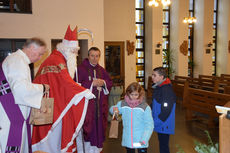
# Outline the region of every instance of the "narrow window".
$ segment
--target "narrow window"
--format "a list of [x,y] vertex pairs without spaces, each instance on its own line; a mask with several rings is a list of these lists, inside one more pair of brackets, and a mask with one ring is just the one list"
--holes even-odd
[[[189,23],[188,39],[188,76],[193,77],[194,59],[193,58],[193,47],[194,31],[194,23]],[[190,17],[194,17],[195,16],[194,13],[195,0],[189,0],[189,15]]]
[[218,13],[218,0],[214,0],[214,9],[213,24],[213,46],[211,47],[213,47],[212,51],[213,49],[212,60],[212,75],[214,75],[215,77],[216,73],[216,67],[217,51],[217,29]]
[[32,4],[31,0],[0,0],[0,12],[18,13],[32,13]]
[[163,43],[162,45],[163,61],[162,65],[167,69],[168,73],[169,76],[172,72],[172,61],[170,55],[171,57],[170,46],[170,6],[163,6]]
[[137,82],[144,87],[145,85],[145,47],[144,43],[145,37],[145,17],[144,19],[145,13],[145,9],[144,3],[145,5],[145,0],[136,0],[136,14],[135,18],[136,26],[136,78]]

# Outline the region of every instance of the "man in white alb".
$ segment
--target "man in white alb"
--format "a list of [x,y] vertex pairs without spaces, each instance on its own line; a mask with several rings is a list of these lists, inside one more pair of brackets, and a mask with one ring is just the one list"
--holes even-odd
[[23,47],[23,49],[19,49],[7,57],[5,59],[1,65],[0,72],[0,120],[1,118],[0,127],[0,144],[2,153],[8,152],[25,153],[31,153],[31,132],[29,122],[30,110],[33,106],[33,108],[41,108],[41,101],[43,96],[43,92],[49,90],[49,85],[36,84],[32,83],[31,79],[31,75],[30,71],[29,64],[37,61],[45,54],[46,50],[46,45],[44,41],[38,38],[32,38],[27,40]]

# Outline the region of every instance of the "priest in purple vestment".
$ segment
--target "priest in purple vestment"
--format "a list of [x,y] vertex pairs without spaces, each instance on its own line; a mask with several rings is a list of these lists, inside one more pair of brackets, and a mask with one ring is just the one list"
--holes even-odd
[[88,52],[88,56],[77,69],[76,81],[82,85],[82,86],[91,90],[96,97],[95,99],[90,100],[84,124],[83,125],[83,129],[85,152],[88,153],[97,153],[101,152],[103,147],[103,143],[105,139],[106,128],[107,124],[108,108],[108,95],[110,90],[112,86],[112,81],[109,76],[105,69],[98,64],[100,57],[100,50],[96,47],[91,47]]

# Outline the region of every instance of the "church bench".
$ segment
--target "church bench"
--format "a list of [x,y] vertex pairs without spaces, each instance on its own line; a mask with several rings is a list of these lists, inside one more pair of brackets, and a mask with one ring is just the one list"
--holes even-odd
[[221,78],[216,76],[210,75],[199,75],[199,79],[204,79],[215,80],[219,79],[218,80]]
[[215,106],[218,105],[222,106],[226,104],[229,100],[230,102],[230,96],[229,94],[225,94],[209,91],[198,89],[193,88],[189,87],[189,83],[188,80],[185,84],[184,89],[183,101],[183,105],[186,109],[186,120],[193,120],[197,112],[199,113],[208,115],[208,122],[209,126],[213,126],[214,124],[214,118],[218,117],[219,116],[217,112],[216,111]]
[[177,76],[177,74],[174,78],[174,80],[171,80],[173,89],[176,95],[178,100],[182,100],[183,99],[184,85],[187,80],[189,77],[181,76]]
[[188,78],[187,80],[189,83],[189,87],[199,89],[210,91],[217,92],[219,91],[219,80],[217,79],[212,80],[212,79],[196,78]]
[[219,80],[217,79],[211,79],[213,80],[208,79],[204,79],[200,78],[199,81],[199,89],[201,89],[215,92],[219,92]]
[[226,80],[228,79],[222,80],[218,77],[203,75],[199,75],[199,78],[194,78],[182,76],[175,76],[175,78],[174,80],[170,80],[172,81],[173,89],[178,99],[179,100],[183,100],[184,90],[184,85],[187,80],[189,83],[189,87],[192,88],[199,89],[216,92],[230,94],[230,81]]
[[184,77],[176,76],[174,81],[173,79],[172,82],[172,83],[174,91],[176,95],[179,99],[183,99],[184,85],[187,80],[189,83],[189,87],[198,89],[202,89],[205,90],[218,92],[218,80],[214,80],[206,79],[196,78]]
[[146,95],[148,99],[152,99],[153,90],[152,86],[153,86],[152,76],[149,76],[148,79],[147,92],[146,94],[148,95]]
[[184,82],[189,78],[191,77],[184,76],[180,76],[176,75],[174,78],[174,80],[181,81],[182,82]]
[[221,74],[220,78],[223,79],[227,78],[230,79],[230,74]]
[[[226,79],[223,79],[219,80],[218,86],[219,90],[219,92],[224,93],[226,92],[224,91],[229,89],[228,88],[229,85],[230,87],[230,80],[229,80],[225,78]],[[227,92],[229,91],[226,91]]]
[[224,89],[224,93],[226,94],[230,94],[230,86],[225,86]]
[[184,83],[186,82],[175,80],[170,80],[172,81],[172,85],[174,92],[175,93],[178,100],[181,100],[183,97],[184,87]]
[[211,91],[215,91],[217,87],[215,87],[215,81],[209,80],[211,79],[206,79],[194,78],[182,76],[175,76],[175,79],[173,80],[172,81],[173,88],[176,95],[178,99],[183,99],[184,87],[185,82],[188,81],[189,83],[189,87],[198,89],[202,89]]

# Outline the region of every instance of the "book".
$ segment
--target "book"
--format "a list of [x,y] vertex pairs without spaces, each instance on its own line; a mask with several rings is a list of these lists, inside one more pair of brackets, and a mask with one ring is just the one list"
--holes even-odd
[[230,107],[220,106],[216,105],[215,107],[218,113],[225,114],[227,114],[228,111],[230,111]]

